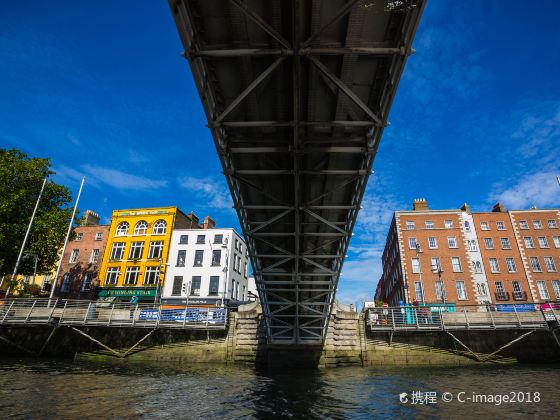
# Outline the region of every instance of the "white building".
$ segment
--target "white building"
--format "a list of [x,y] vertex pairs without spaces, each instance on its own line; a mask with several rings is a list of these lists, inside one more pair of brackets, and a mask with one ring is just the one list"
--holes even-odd
[[218,305],[232,301],[246,301],[248,293],[248,266],[249,262],[247,248],[241,236],[236,233],[234,229],[177,229],[172,232],[168,263],[166,268],[165,279],[161,300],[162,304],[177,305],[191,304],[196,305]]

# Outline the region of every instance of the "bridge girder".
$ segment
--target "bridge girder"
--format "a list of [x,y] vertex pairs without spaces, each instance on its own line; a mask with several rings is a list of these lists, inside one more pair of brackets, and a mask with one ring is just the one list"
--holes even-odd
[[424,5],[424,0],[407,0],[372,2],[361,0],[269,0],[168,0],[208,119],[215,144],[247,244],[265,317],[269,342],[290,344],[321,343],[325,337],[341,270],[376,153],[398,82],[408,56],[413,52],[412,43]]

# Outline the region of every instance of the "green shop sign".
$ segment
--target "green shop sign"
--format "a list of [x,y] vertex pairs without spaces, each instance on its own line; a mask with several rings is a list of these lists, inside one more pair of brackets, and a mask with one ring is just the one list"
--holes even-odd
[[149,288],[119,287],[114,288],[103,288],[99,289],[98,296],[101,297],[130,297],[134,296],[141,297],[155,297],[156,293],[156,288]]

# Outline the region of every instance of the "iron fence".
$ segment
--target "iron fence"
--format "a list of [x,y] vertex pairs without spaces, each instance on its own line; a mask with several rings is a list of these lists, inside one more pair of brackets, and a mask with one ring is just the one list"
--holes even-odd
[[173,306],[150,303],[140,303],[134,304],[123,302],[112,302],[77,300],[43,299],[12,299],[0,301],[0,325],[40,325],[57,323],[59,325],[89,325],[93,326],[155,328],[154,327],[196,329],[224,329],[227,321],[227,309],[223,307],[215,307]]
[[539,305],[533,304],[470,305],[461,306],[447,305],[383,307],[369,308],[366,313],[367,323],[371,330],[442,330],[465,329],[548,329],[560,326],[560,303],[548,303]]

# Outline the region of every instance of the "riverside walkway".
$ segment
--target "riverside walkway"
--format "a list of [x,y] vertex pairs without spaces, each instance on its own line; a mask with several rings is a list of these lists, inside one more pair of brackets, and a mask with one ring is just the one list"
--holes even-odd
[[544,304],[540,306],[533,304],[508,304],[506,305],[476,305],[419,307],[415,306],[376,308],[370,308],[367,312],[367,323],[372,331],[420,330],[424,331],[443,330],[463,330],[467,329],[476,330],[515,329],[553,329],[558,328],[560,321],[560,304]]
[[0,302],[0,326],[31,325],[52,325],[118,327],[145,328],[200,329],[208,330],[217,329],[226,329],[227,309],[222,307],[196,307],[182,306],[164,307],[160,304],[142,303],[134,304],[118,302],[111,302],[76,300],[44,299],[13,299]]

